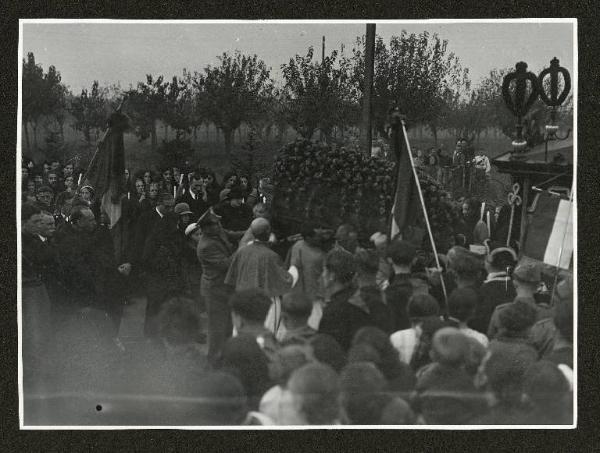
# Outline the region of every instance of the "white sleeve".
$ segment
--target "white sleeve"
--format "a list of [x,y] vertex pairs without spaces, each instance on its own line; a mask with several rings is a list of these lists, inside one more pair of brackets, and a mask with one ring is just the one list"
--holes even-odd
[[288,270],[288,272],[292,277],[293,281],[292,283],[292,287],[293,287],[297,284],[299,277],[299,272],[296,266],[295,265],[291,265]]

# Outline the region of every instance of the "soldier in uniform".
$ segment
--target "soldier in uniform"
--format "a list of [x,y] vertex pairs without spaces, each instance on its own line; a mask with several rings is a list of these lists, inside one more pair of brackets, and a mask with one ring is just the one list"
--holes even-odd
[[202,267],[202,274],[200,286],[201,295],[206,305],[208,321],[208,359],[213,364],[219,359],[222,348],[226,340],[232,333],[231,311],[228,304],[229,298],[233,292],[232,288],[224,283],[235,248],[231,243],[220,223],[220,217],[215,214],[212,209],[208,209],[200,218],[197,223],[202,230],[196,250],[198,259]]

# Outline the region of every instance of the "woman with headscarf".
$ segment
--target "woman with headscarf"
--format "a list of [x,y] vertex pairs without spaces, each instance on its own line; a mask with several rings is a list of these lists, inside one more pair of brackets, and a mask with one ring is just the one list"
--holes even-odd
[[95,192],[94,188],[90,185],[84,185],[79,189],[77,194],[79,199],[92,210],[97,221],[99,221],[101,217],[100,201],[95,198]]

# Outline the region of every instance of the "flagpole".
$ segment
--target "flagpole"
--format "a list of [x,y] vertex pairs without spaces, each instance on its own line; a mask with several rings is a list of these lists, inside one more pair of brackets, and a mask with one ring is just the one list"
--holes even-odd
[[410,145],[407,135],[405,121],[401,119],[402,128],[407,150],[417,189],[422,206],[427,229],[434,255],[437,267],[440,274],[440,280],[444,297],[444,316],[447,320],[449,316],[448,305],[448,297],[442,273],[442,269],[440,263],[427,212],[420,183],[414,162]]

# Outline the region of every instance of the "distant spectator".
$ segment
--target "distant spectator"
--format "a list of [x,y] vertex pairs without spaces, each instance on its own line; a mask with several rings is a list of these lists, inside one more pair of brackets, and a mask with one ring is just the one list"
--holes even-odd
[[391,343],[398,352],[400,360],[406,364],[410,364],[412,358],[422,332],[422,324],[425,319],[439,316],[439,304],[432,296],[423,294],[413,296],[408,302],[407,311],[407,317],[410,321],[411,327],[406,329],[400,330],[394,333],[390,337]]
[[[527,304],[534,309],[534,322],[551,317],[551,312],[548,306],[544,304],[537,304],[536,295],[539,286],[542,280],[540,266],[533,263],[521,263],[514,271],[512,275],[515,289],[517,295],[514,302],[520,301]],[[501,312],[511,306],[511,303],[497,306],[491,318],[488,330],[488,338],[495,338],[499,332],[500,316]]]
[[468,323],[470,327],[482,333],[487,333],[490,320],[493,312],[497,306],[507,303],[512,302],[516,296],[515,288],[512,281],[511,274],[517,262],[517,257],[513,249],[505,247],[497,247],[492,250],[485,259],[485,268],[487,272],[487,277],[480,288],[480,293],[481,297],[480,302],[476,307],[475,315]]
[[382,409],[380,421],[380,425],[411,425],[416,424],[417,418],[411,407],[404,399],[397,397],[393,397],[386,403]]
[[556,303],[553,321],[556,328],[556,334],[552,349],[544,358],[558,365],[564,364],[573,370],[573,335],[574,313],[572,298]]
[[323,291],[323,284],[321,276],[325,259],[326,253],[323,247],[321,234],[319,232],[318,225],[312,222],[306,222],[302,227],[302,235],[303,239],[294,243],[291,248],[289,254],[289,264],[294,265],[299,269],[299,280],[295,290],[304,292],[313,303],[318,304],[322,315],[322,309],[324,296]]
[[[235,187],[239,188],[239,182],[237,173],[234,171],[228,171],[224,176],[222,182],[223,188],[219,194],[219,200],[221,201],[225,200],[230,197],[232,188]],[[241,198],[243,199],[243,195],[240,191]]]
[[448,271],[454,278],[456,287],[461,288],[470,287],[477,292],[481,301],[480,287],[485,275],[484,262],[480,256],[462,247],[456,246],[449,250],[447,255],[448,259]]
[[313,337],[317,335],[317,331],[311,328],[308,324],[308,320],[311,314],[313,307],[311,300],[304,293],[298,292],[292,292],[283,296],[281,305],[282,315],[282,322],[285,328],[285,334],[280,343],[284,345],[295,344],[305,345]]
[[[267,206],[261,203],[260,203],[253,206],[252,210],[254,219],[259,218],[264,218],[270,221],[271,219],[271,214]],[[252,231],[252,227],[249,227],[244,233],[242,237],[239,242],[239,248],[248,245],[256,239]],[[276,238],[272,232],[269,239],[269,243],[275,242]]]
[[282,401],[284,393],[287,389],[287,383],[292,373],[297,369],[311,361],[310,354],[310,350],[307,346],[293,345],[283,347],[276,352],[275,364],[271,377],[275,385],[266,392],[261,399],[259,408],[261,412],[276,422],[285,418],[281,411],[286,409],[282,407]]
[[432,362],[432,356],[433,338],[437,331],[445,327],[458,327],[449,320],[447,321],[439,317],[428,317],[423,319],[420,328],[420,334],[410,361],[411,368],[419,375],[419,370]]
[[573,418],[572,395],[568,381],[563,374],[554,363],[548,361],[542,360],[530,366],[525,373],[524,380],[523,391],[526,398],[532,407],[527,415],[530,424],[547,424],[551,425],[560,424],[572,424]]
[[329,365],[338,373],[346,364],[346,354],[338,342],[331,336],[324,334],[318,334],[309,341],[313,357],[320,362]]
[[358,363],[351,363],[343,369],[340,376],[341,396],[341,400],[347,424],[366,425],[376,425],[380,423],[382,411],[389,398],[386,391],[387,384],[386,380],[382,374],[373,364],[366,362]]
[[327,365],[316,363],[305,365],[293,372],[288,383],[288,387],[290,394],[290,401],[294,417],[293,424],[310,425],[331,425],[340,424],[341,415],[340,398],[340,388],[336,372]]
[[518,349],[522,344],[532,348],[530,333],[531,328],[535,322],[536,312],[534,308],[528,303],[521,301],[517,301],[510,304],[498,314],[498,319],[499,326],[498,335],[489,343],[492,349],[499,343],[504,343]]
[[526,408],[522,400],[525,371],[537,360],[537,354],[532,348],[524,346],[517,351],[506,344],[497,344],[483,361],[477,380],[480,386],[484,386],[493,394],[495,403],[486,413],[471,420],[469,423],[487,425],[520,424],[525,423]]
[[271,301],[263,291],[257,288],[234,292],[230,299],[233,326],[238,335],[247,335],[253,337],[269,359],[273,360],[276,352],[279,346],[273,334],[264,326],[265,320],[271,304]]
[[387,253],[388,259],[391,263],[393,267],[393,274],[390,278],[389,285],[385,291],[386,301],[394,316],[395,330],[401,330],[410,328],[410,322],[406,311],[409,300],[414,294],[425,294],[429,292],[428,285],[425,281],[412,274],[412,267],[416,260],[416,248],[409,242],[396,239],[389,244]]
[[185,193],[177,198],[177,203],[186,203],[192,212],[192,220],[197,220],[210,206],[208,194],[206,189],[207,183],[204,175],[198,172],[191,173],[191,179],[189,182],[189,188]]
[[469,321],[474,315],[478,301],[478,295],[472,288],[456,288],[450,295],[448,299],[448,304],[450,316],[456,320],[458,324],[458,328],[467,336],[475,339],[480,342],[486,348],[489,342],[485,335],[470,328],[467,325]]
[[[573,311],[573,283],[571,278],[566,278],[558,282],[554,291],[553,304],[554,314],[552,318],[546,318],[539,321],[532,327],[531,334],[532,343],[541,356],[556,363],[556,359],[560,360],[567,364],[569,363],[568,357],[571,357],[570,363],[572,363]],[[556,347],[558,355],[553,355]],[[552,358],[548,357],[551,353],[554,357]],[[557,328],[560,324],[561,328]]]
[[36,191],[36,197],[38,206],[44,211],[53,215],[54,211],[54,192],[50,187],[46,186],[40,186]]
[[226,341],[223,347],[222,356],[218,368],[224,371],[229,372],[239,378],[245,390],[248,400],[248,405],[251,410],[258,410],[260,400],[264,394],[272,385],[269,374],[268,360],[266,356],[256,340],[253,336],[242,334],[237,337],[231,338]]
[[214,212],[222,217],[221,222],[224,229],[229,231],[234,232],[238,235],[238,239],[241,238],[252,222],[253,216],[251,207],[243,203],[243,194],[239,186],[233,186],[229,191],[226,198],[220,203],[214,207]]
[[384,293],[378,286],[376,281],[379,270],[379,254],[374,250],[367,250],[363,249],[355,253],[355,259],[357,266],[357,281],[359,289],[353,297],[359,297],[361,301],[368,309],[372,324],[389,335],[394,331],[395,324],[393,319],[392,312],[386,303]]
[[215,371],[210,373],[202,378],[193,383],[194,397],[202,399],[202,402],[197,403],[195,410],[190,414],[188,424],[193,425],[222,426],[234,426],[243,425],[248,413],[248,405],[244,387],[238,378],[230,373],[219,371]]
[[47,175],[47,179],[48,185],[53,191],[55,196],[59,194],[61,191],[61,183],[59,179],[59,175],[58,171],[54,170],[51,170]]
[[353,346],[362,344],[366,344],[373,347],[377,352],[380,359],[376,364],[387,380],[389,388],[394,391],[409,392],[414,388],[415,382],[415,378],[414,373],[408,364],[400,361],[397,352],[391,344],[389,337],[386,333],[375,327],[371,326],[367,326],[360,329],[355,335],[352,342]]
[[353,255],[345,250],[334,249],[327,254],[323,272],[323,277],[326,289],[330,295],[330,301],[325,308],[319,327],[319,332],[330,335],[337,340],[344,350],[348,351],[353,336],[360,328],[370,324],[370,317],[365,307],[351,302],[352,297],[356,290],[353,283],[356,271],[356,266]]
[[464,369],[466,359],[469,349],[468,338],[456,328],[447,327],[439,330],[435,333],[432,344],[431,355],[433,362],[422,370],[417,382],[417,395],[416,404],[426,424],[464,424],[484,410],[484,400],[476,389],[472,379]]
[[335,236],[336,241],[334,248],[347,251],[352,254],[356,252],[361,249],[358,243],[358,233],[355,226],[351,224],[345,223],[338,227]]

